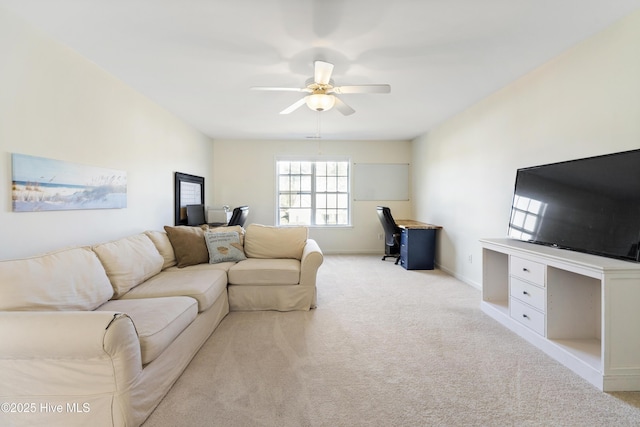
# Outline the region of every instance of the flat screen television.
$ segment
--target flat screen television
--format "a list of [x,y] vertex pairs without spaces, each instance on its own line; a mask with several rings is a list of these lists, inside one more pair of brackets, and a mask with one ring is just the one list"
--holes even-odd
[[631,261],[640,262],[640,149],[617,153],[526,168],[517,170],[508,234],[512,238],[533,243]]

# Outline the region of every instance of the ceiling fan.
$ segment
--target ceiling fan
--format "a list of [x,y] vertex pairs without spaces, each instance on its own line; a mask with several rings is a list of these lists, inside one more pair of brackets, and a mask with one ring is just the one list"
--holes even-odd
[[362,85],[335,86],[331,76],[333,71],[334,65],[328,62],[317,60],[314,63],[314,77],[307,80],[304,88],[278,87],[252,87],[251,90],[274,91],[291,91],[308,93],[305,96],[280,112],[280,114],[289,114],[305,104],[311,109],[318,112],[327,111],[334,107],[344,115],[347,116],[352,114],[356,111],[336,95],[342,94],[383,93],[390,93],[390,85],[386,84]]

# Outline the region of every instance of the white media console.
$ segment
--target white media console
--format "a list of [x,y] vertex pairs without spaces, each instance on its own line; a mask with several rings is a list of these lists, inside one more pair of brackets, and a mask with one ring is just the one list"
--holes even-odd
[[603,391],[640,391],[640,264],[533,244],[505,238],[480,240],[483,248],[482,311],[489,315]]

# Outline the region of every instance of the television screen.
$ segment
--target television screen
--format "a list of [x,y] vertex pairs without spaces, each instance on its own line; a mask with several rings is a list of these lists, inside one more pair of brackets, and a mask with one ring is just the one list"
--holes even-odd
[[640,150],[624,152],[520,169],[517,172],[508,233],[509,237],[534,243],[627,260],[640,261]]

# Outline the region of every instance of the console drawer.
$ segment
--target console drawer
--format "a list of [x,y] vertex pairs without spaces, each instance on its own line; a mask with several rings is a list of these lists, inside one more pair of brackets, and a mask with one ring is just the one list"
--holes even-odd
[[510,314],[513,319],[526,326],[541,335],[545,336],[545,316],[544,314],[529,306],[512,297],[510,300]]
[[523,279],[540,286],[545,286],[545,265],[514,256],[510,256],[510,275]]
[[545,291],[544,289],[523,281],[515,277],[510,277],[510,295],[515,298],[543,312],[545,312]]

